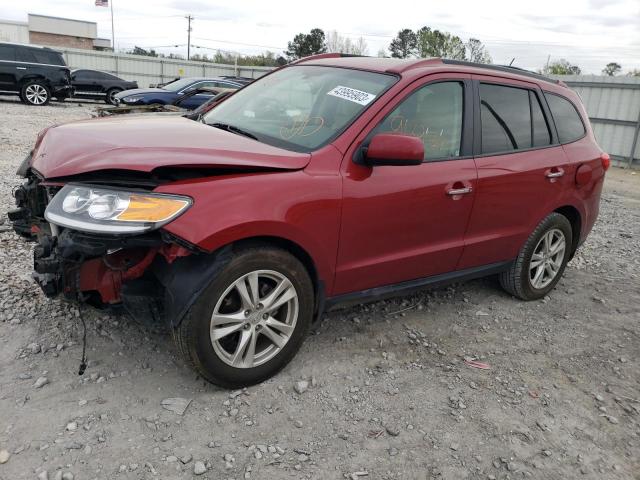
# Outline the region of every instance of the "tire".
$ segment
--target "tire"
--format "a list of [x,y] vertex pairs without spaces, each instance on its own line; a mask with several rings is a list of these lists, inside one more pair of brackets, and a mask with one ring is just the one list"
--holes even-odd
[[[570,258],[572,242],[572,228],[570,222],[565,216],[554,212],[545,218],[536,228],[529,237],[521,249],[517,258],[509,269],[498,276],[502,288],[512,295],[523,300],[534,300],[542,298],[554,288],[560,279]],[[560,248],[561,239],[565,244]]]
[[[225,388],[239,388],[259,383],[273,376],[289,363],[301,346],[308,332],[313,317],[314,295],[312,283],[306,269],[299,260],[284,250],[267,247],[250,247],[234,253],[231,259],[209,284],[187,313],[179,326],[174,329],[174,339],[185,360],[204,378],[210,382]],[[258,284],[258,305],[251,293]],[[253,345],[255,356],[250,356],[253,338],[257,339]],[[215,325],[213,318],[214,312],[219,320]],[[244,298],[238,288],[245,290]],[[276,302],[271,302],[271,293],[275,298]],[[281,292],[275,292],[280,285]],[[277,307],[281,300],[286,301]],[[275,331],[276,341],[272,340]]]
[[32,80],[25,83],[20,90],[20,98],[25,104],[35,106],[43,106],[48,104],[51,99],[51,93],[47,85],[41,80]]
[[105,99],[105,103],[112,105],[115,105],[114,96],[124,90],[117,88],[110,88],[106,93]]

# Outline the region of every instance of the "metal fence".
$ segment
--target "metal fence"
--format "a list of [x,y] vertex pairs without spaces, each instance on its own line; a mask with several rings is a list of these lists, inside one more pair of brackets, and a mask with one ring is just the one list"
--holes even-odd
[[136,81],[140,87],[146,87],[150,84],[155,84],[168,81],[178,77],[201,77],[231,75],[257,78],[270,71],[271,67],[239,66],[153,57],[87,50],[56,47],[63,55],[67,64],[72,69],[92,69],[112,73],[127,80]]
[[609,76],[581,75],[577,76],[555,76],[579,94],[586,108],[597,140],[602,149],[609,153],[617,166],[640,166],[640,78],[628,76],[613,77]]

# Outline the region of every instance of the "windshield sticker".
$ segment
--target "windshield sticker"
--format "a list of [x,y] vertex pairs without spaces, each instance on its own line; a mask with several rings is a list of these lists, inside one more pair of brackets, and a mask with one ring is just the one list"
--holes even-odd
[[377,96],[363,91],[361,91],[348,87],[342,86],[338,86],[333,89],[326,94],[331,95],[339,98],[357,103],[361,105],[366,105],[370,103],[370,102]]

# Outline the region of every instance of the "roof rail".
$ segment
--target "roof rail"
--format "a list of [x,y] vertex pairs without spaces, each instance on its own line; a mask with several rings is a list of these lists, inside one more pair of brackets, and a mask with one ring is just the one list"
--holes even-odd
[[504,65],[482,64],[474,62],[447,59],[443,59],[442,62],[446,64],[469,66],[486,69],[500,71],[508,73],[513,73],[556,84],[564,84],[560,80],[556,80],[541,74],[517,67]]
[[289,65],[292,65],[308,61],[328,58],[332,58],[355,57],[361,57],[364,55],[348,54],[336,52],[334,53],[324,53],[312,55],[298,59],[290,63]]

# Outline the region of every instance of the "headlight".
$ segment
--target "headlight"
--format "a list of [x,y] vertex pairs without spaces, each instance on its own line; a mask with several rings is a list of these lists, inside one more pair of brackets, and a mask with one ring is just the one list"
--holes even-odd
[[125,103],[138,103],[142,101],[143,100],[143,96],[130,96],[120,99]]
[[133,192],[108,188],[68,184],[57,193],[46,208],[45,217],[49,222],[61,226],[83,231],[105,233],[138,233],[159,228],[173,220],[191,206],[192,201],[189,197],[141,192]]

